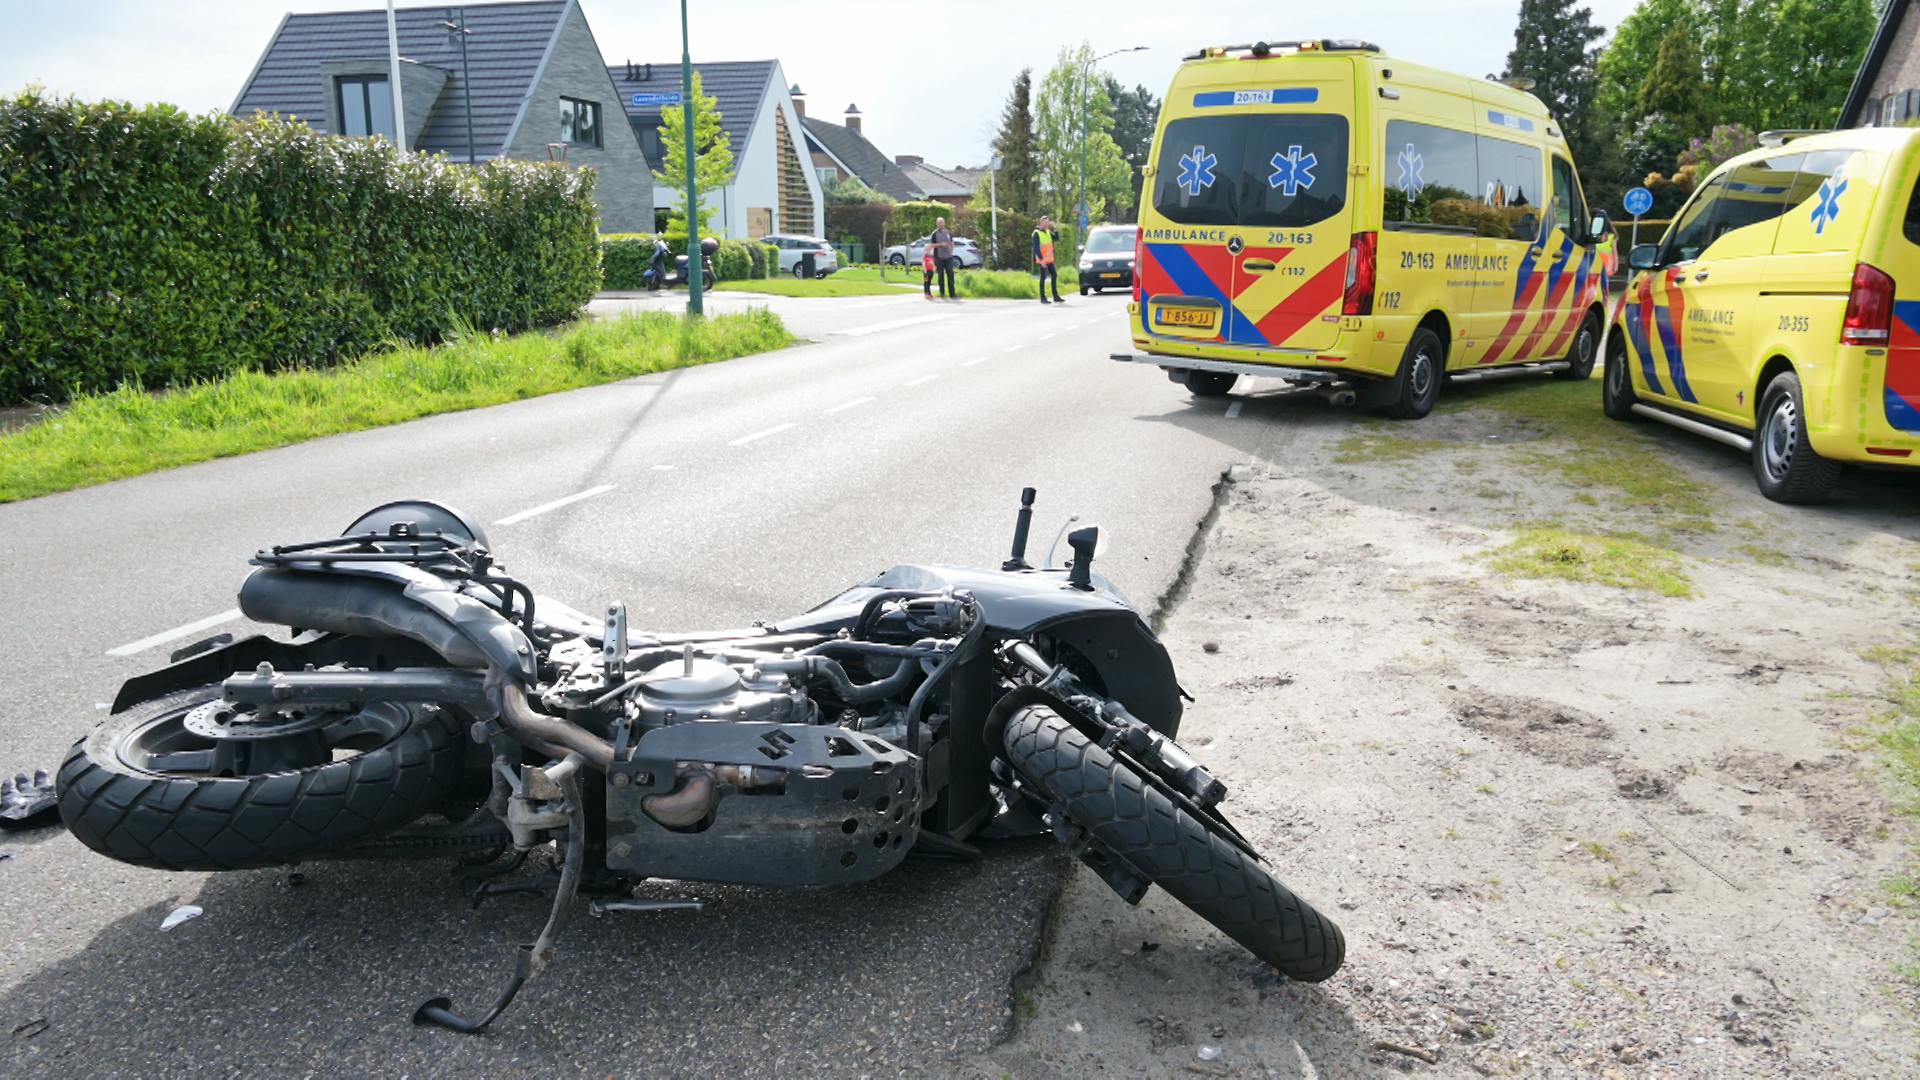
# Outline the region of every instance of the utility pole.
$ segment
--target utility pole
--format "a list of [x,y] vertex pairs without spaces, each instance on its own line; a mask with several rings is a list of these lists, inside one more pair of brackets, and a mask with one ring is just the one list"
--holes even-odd
[[990,198],[990,228],[992,260],[995,270],[1001,266],[997,243],[997,173],[1003,164],[1003,158],[999,155],[992,155],[989,164]]
[[468,165],[476,164],[476,152],[471,103],[472,86],[468,58],[468,39],[471,33],[464,25],[464,7],[458,10],[458,23],[452,20],[453,11],[449,11],[450,18],[442,21],[441,26],[459,41],[461,54],[462,92],[465,121]]
[[395,140],[402,155],[408,151],[409,145],[406,134],[404,110],[402,100],[400,59],[398,45],[395,13],[393,0],[387,0],[387,27],[389,43],[390,77],[390,97],[392,105]]
[[1120,54],[1147,50],[1148,46],[1143,45],[1120,49],[1094,57],[1083,66],[1080,87],[1080,122],[1078,186],[1079,200],[1076,210],[1078,229],[1075,246],[1077,250],[1083,246],[1090,221],[1090,204],[1087,198],[1085,181],[1090,102],[1089,86],[1091,79],[1093,66],[1103,60]]
[[704,263],[698,231],[695,129],[693,76],[690,55],[686,0],[680,2],[683,44],[682,74],[683,78],[683,146],[685,158],[685,217],[688,232],[687,243],[689,288],[688,313],[703,317]]

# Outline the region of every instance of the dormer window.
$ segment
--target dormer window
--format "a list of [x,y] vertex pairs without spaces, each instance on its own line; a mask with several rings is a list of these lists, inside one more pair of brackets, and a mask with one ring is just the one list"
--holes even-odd
[[563,141],[570,146],[600,147],[602,143],[599,103],[563,97],[560,99],[561,115],[561,132]]
[[341,120],[340,134],[353,137],[382,136],[392,142],[396,138],[392,102],[388,78],[383,75],[356,75],[336,79],[336,92]]

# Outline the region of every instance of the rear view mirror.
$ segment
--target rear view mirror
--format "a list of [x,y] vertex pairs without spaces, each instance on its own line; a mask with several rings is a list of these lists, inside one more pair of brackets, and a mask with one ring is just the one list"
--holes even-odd
[[1653,244],[1643,244],[1633,248],[1629,255],[1628,266],[1634,270],[1650,270],[1656,268],[1658,264],[1658,246]]
[[1595,211],[1589,223],[1587,242],[1592,243],[1602,242],[1612,232],[1612,225],[1609,215],[1603,211]]

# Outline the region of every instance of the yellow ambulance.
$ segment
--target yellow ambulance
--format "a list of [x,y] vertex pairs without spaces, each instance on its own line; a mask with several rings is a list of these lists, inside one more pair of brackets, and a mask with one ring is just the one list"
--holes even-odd
[[1701,184],[1660,241],[1630,252],[1628,290],[1608,332],[1603,403],[1613,418],[1648,417],[1749,451],[1761,493],[1784,503],[1815,502],[1828,494],[1845,462],[1920,467],[1920,175],[1920,129],[1871,129],[1825,133],[1766,133],[1760,149],[1725,162]]
[[1538,99],[1514,87],[1389,58],[1368,42],[1321,40],[1206,48],[1186,57],[1167,92],[1145,177],[1130,320],[1134,352],[1114,358],[1158,366],[1197,396],[1226,395],[1242,375],[1355,390],[1362,403],[1403,419],[1427,415],[1447,378],[1519,365],[1550,365],[1564,378],[1589,378],[1603,334],[1604,272],[1594,246],[1610,227],[1603,213],[1589,216],[1564,136]]

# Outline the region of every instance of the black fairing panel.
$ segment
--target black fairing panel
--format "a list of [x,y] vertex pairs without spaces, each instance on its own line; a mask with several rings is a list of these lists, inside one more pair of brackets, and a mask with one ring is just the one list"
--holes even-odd
[[810,612],[770,627],[773,632],[832,632],[852,625],[866,600],[884,590],[969,591],[979,602],[992,632],[1000,638],[1049,638],[1082,656],[1109,695],[1117,699],[1142,720],[1169,737],[1176,736],[1182,712],[1181,694],[1169,655],[1145,621],[1105,578],[1094,574],[1092,591],[1069,587],[1066,571],[1036,570],[1010,572],[941,566],[901,565],[852,588]]

